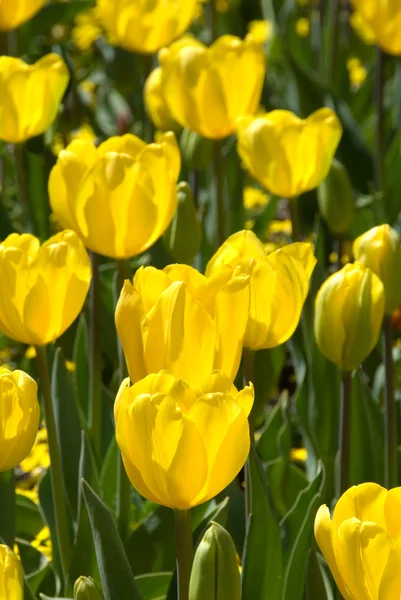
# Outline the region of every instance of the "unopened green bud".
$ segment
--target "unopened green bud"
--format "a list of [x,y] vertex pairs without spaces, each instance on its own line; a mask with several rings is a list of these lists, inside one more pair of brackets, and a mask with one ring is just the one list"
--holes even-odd
[[195,554],[190,583],[189,600],[241,600],[241,581],[235,546],[230,534],[219,524],[212,522],[200,543]]
[[213,142],[210,140],[202,137],[192,130],[184,129],[181,136],[181,141],[180,143],[183,156],[187,165],[190,169],[203,170],[212,162]]
[[76,581],[74,587],[74,600],[103,600],[102,594],[99,591],[93,579],[89,577],[81,576]]
[[326,222],[331,232],[335,234],[343,234],[349,229],[354,215],[355,207],[354,196],[351,181],[345,168],[338,160],[334,159],[328,175],[318,188],[318,201],[320,213]]
[[200,249],[201,239],[201,225],[197,213],[191,188],[185,181],[177,185],[178,203],[175,215],[169,227],[164,234],[163,239],[166,248],[176,262],[190,264]]

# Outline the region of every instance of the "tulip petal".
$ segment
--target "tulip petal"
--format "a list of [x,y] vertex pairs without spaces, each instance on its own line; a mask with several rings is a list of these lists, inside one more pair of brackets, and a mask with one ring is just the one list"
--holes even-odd
[[385,530],[375,523],[366,522],[361,524],[360,534],[361,557],[365,576],[366,586],[369,592],[369,598],[377,598],[381,580],[388,561],[389,553],[391,549],[393,541]]
[[401,532],[401,521],[400,517],[401,511],[401,488],[397,487],[390,490],[388,492],[385,499],[384,508],[385,528],[393,538],[397,537]]
[[168,288],[171,282],[167,271],[157,269],[154,267],[151,266],[147,267],[141,267],[136,271],[133,282],[134,286],[141,298],[143,306],[144,314],[148,313],[156,303],[161,294]]
[[388,493],[386,489],[375,483],[365,483],[360,485],[351,487],[341,496],[336,505],[333,514],[333,526],[338,530],[343,521],[354,517],[363,522],[369,521],[374,522],[384,529],[386,529],[386,523],[384,511],[385,504]]
[[386,600],[399,599],[401,596],[401,571],[400,567],[401,563],[401,537],[399,534],[396,539],[394,539],[391,549],[388,555],[387,563],[384,570],[379,589],[378,600]]
[[343,522],[338,529],[338,545],[336,549],[336,556],[338,567],[347,586],[352,600],[372,600],[367,586],[368,583],[364,569],[361,550],[361,522],[354,517]]

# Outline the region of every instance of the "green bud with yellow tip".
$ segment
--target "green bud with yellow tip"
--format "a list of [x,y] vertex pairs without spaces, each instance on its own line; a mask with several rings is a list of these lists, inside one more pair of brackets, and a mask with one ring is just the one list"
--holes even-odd
[[196,255],[199,251],[201,242],[201,224],[198,218],[192,190],[187,182],[180,182],[177,187],[178,205],[173,220],[163,236],[164,243],[168,251],[177,263],[191,264]]
[[334,159],[333,160],[330,170],[327,176],[320,185],[318,189],[318,201],[320,213],[327,224],[331,232],[338,235],[344,234],[350,227],[354,214],[355,208],[354,195],[352,185],[346,169],[338,160]]
[[74,600],[103,600],[103,597],[92,578],[83,576],[80,576],[76,581],[74,587]]
[[212,521],[210,526],[203,537],[196,551],[191,575],[189,596],[189,600],[241,600],[241,581],[235,546],[230,534],[220,525]]

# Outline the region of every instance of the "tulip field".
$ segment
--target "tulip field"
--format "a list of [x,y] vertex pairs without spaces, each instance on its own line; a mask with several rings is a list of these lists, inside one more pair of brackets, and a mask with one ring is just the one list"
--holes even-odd
[[401,0],[0,0],[0,600],[401,600]]

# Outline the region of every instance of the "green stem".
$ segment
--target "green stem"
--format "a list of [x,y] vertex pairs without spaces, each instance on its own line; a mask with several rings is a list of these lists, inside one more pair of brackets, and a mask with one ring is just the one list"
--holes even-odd
[[338,72],[336,71],[337,65],[337,61],[339,30],[339,15],[340,5],[339,0],[332,0],[330,7],[330,21],[328,30],[330,35],[329,50],[326,75],[327,81],[330,87],[333,87],[333,81],[334,75]]
[[27,169],[24,145],[22,144],[16,144],[14,148],[15,162],[18,181],[20,205],[22,209],[26,223],[33,222],[30,218],[30,211],[28,187],[27,176]]
[[224,199],[224,186],[222,158],[222,140],[214,140],[213,145],[213,173],[215,193],[217,214],[218,232],[218,242],[220,246],[225,241],[226,237],[225,212]]
[[384,120],[383,100],[384,84],[384,74],[383,70],[384,66],[384,55],[378,46],[377,51],[376,76],[375,91],[376,117],[377,121],[376,140],[376,155],[375,168],[376,192],[384,192]]
[[288,204],[290,215],[292,226],[292,237],[294,242],[297,242],[301,240],[301,226],[299,206],[299,198],[292,198],[288,200]]
[[[146,110],[145,104],[143,104],[143,137],[145,142],[150,143],[153,141],[154,131],[153,123]],[[152,54],[148,55],[140,55],[140,59],[142,76],[142,88],[144,88],[147,79],[151,73],[153,69],[153,55]]]
[[90,432],[94,450],[96,456],[100,461],[101,453],[102,425],[102,404],[101,381],[102,376],[101,367],[101,334],[100,311],[100,292],[99,269],[99,256],[95,253],[91,251],[92,277],[90,292],[90,381],[89,412],[88,419]]
[[179,510],[174,510],[175,522],[175,529],[176,551],[178,600],[188,600],[189,596],[189,586],[192,566],[193,556],[192,531],[191,524],[191,514],[189,510]]
[[350,483],[350,458],[351,426],[351,409],[352,387],[352,372],[348,371],[342,371],[341,382],[340,416],[339,433],[339,451],[338,474],[338,486],[337,493],[339,498],[349,487]]
[[[247,386],[250,382],[254,383],[255,377],[255,351],[245,348],[244,348],[242,357],[243,363],[243,372],[244,386]],[[248,522],[251,511],[252,501],[251,495],[250,474],[249,459],[245,462],[244,471],[245,497],[245,525],[248,526]],[[251,442],[251,446],[254,447],[254,412],[252,410],[249,416],[249,422]]]
[[56,433],[55,421],[51,397],[49,371],[46,350],[46,346],[37,346],[36,349],[37,354],[36,359],[41,392],[42,393],[44,414],[47,428],[48,443],[51,465],[50,472],[56,530],[62,570],[65,581],[67,578],[71,556],[71,543],[69,535],[66,507],[66,497],[64,491],[62,476],[62,467]]
[[397,436],[397,417],[395,400],[394,395],[394,367],[392,353],[392,324],[391,315],[385,315],[383,323],[382,334],[383,355],[385,371],[384,406],[385,459],[385,487],[389,489],[396,486],[398,482],[398,460],[397,449],[398,445]]
[[15,533],[15,478],[13,470],[8,470],[0,473],[0,536],[9,547],[13,549]]

